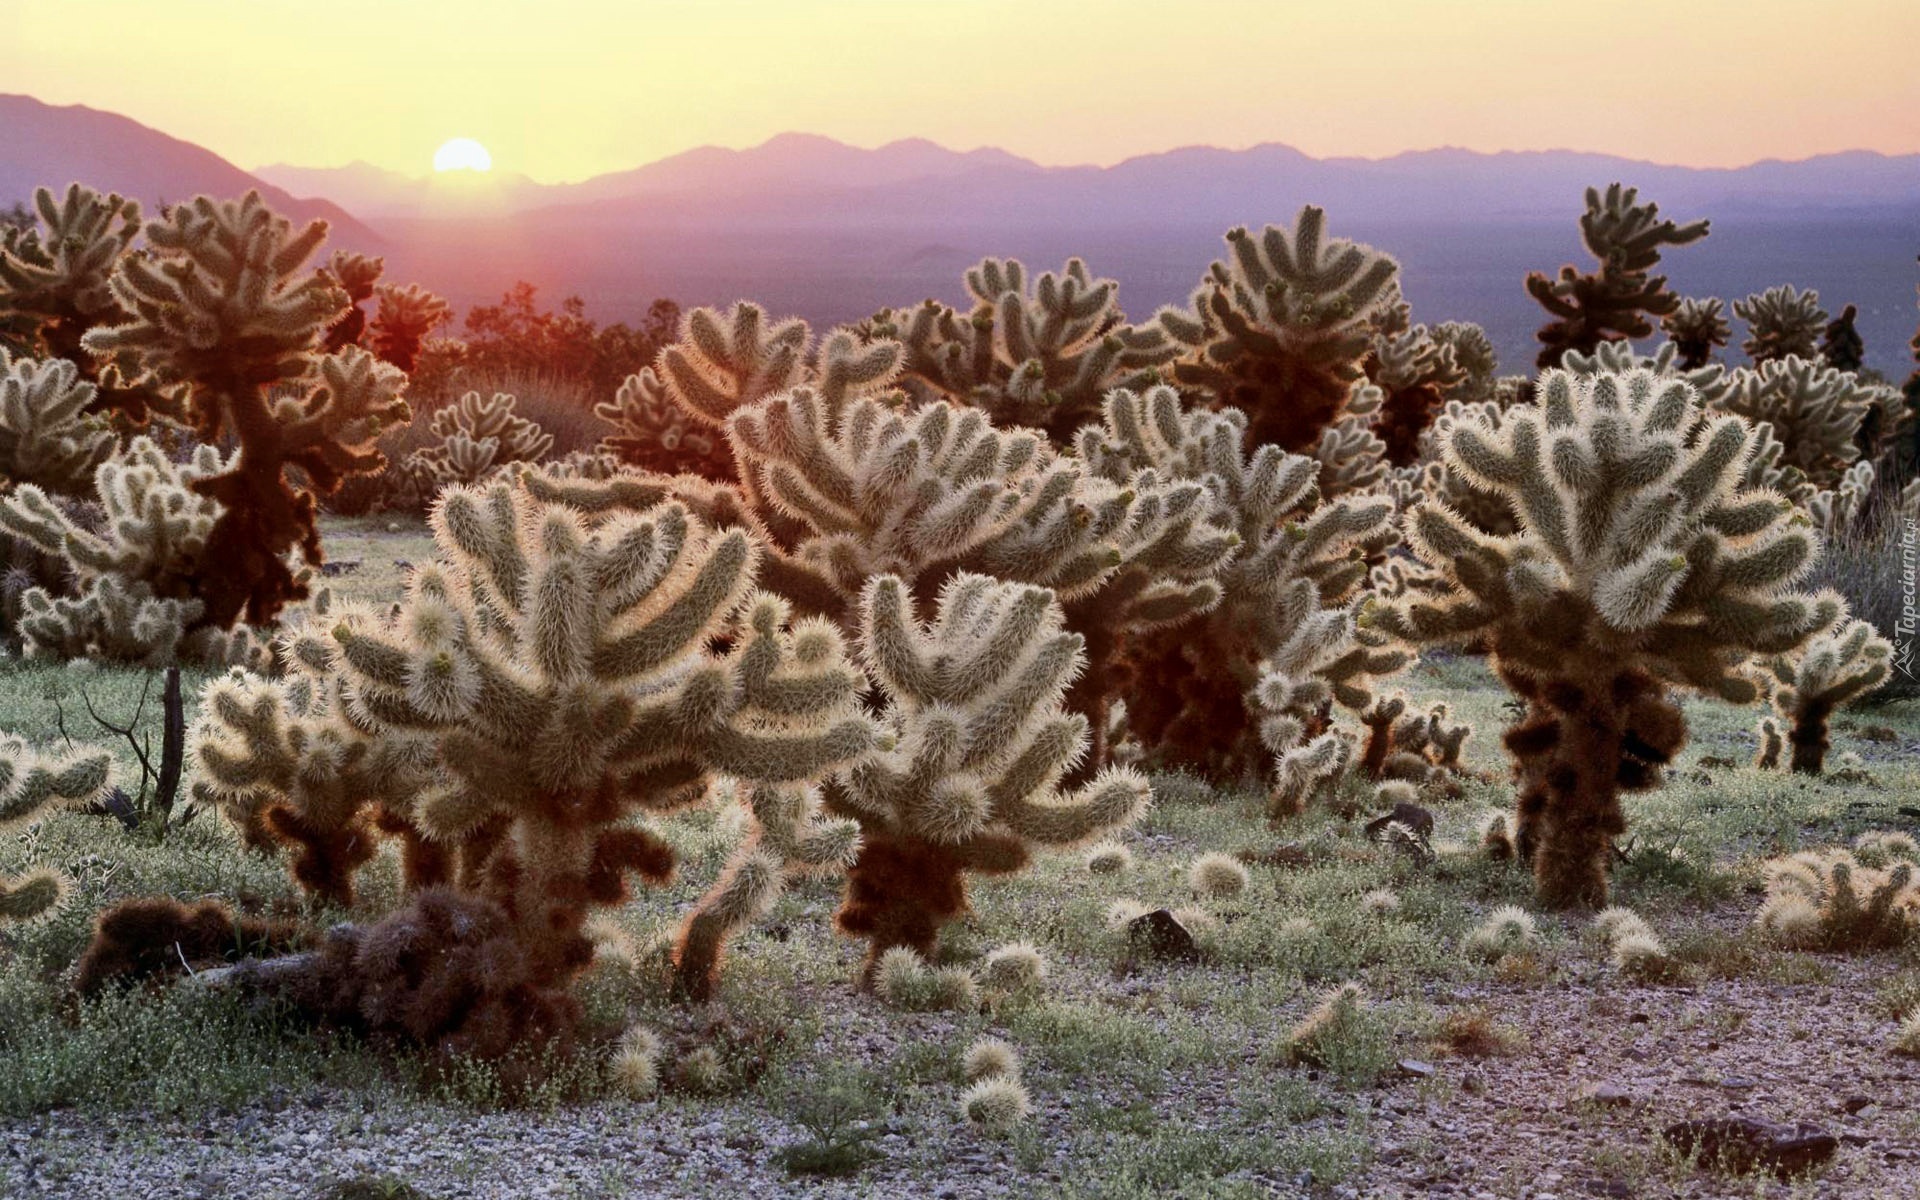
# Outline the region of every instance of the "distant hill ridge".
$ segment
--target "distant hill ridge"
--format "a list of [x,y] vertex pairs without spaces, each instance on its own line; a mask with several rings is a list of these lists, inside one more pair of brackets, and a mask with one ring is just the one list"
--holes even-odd
[[75,181],[138,199],[149,209],[202,194],[237,197],[254,188],[277,210],[293,218],[329,220],[331,230],[330,244],[377,250],[381,238],[333,200],[297,198],[276,185],[247,172],[206,149],[152,129],[127,117],[78,105],[54,106],[24,95],[0,94],[0,205],[29,199],[37,185],[61,189]]
[[34,184],[79,178],[150,201],[258,187],[283,211],[333,220],[336,243],[385,253],[391,278],[416,280],[463,305],[492,301],[522,278],[553,298],[578,293],[602,319],[637,319],[654,297],[718,305],[745,296],[824,325],[932,296],[962,302],[961,269],[983,255],[1014,255],[1043,270],[1079,254],[1099,273],[1118,278],[1126,311],[1141,318],[1163,303],[1184,303],[1231,226],[1286,222],[1306,202],[1327,208],[1329,234],[1370,242],[1398,256],[1417,320],[1475,320],[1488,328],[1507,370],[1527,370],[1541,313],[1521,288],[1525,273],[1588,260],[1576,228],[1584,188],[1621,179],[1679,219],[1712,218],[1713,236],[1669,255],[1662,268],[1681,294],[1733,297],[1786,281],[1818,289],[1830,310],[1856,303],[1871,365],[1900,378],[1915,324],[1914,257],[1920,250],[1920,156],[1853,151],[1731,168],[1687,168],[1569,150],[1486,153],[1449,147],[1378,158],[1315,158],[1286,145],[1182,147],[1102,166],[1044,166],[995,148],[958,152],[918,138],[866,150],[813,134],[787,133],[744,151],[707,146],[576,183],[544,184],[514,174],[414,178],[359,162],[340,168],[264,167],[249,175],[209,152],[109,113],[0,96],[0,204],[26,196]]

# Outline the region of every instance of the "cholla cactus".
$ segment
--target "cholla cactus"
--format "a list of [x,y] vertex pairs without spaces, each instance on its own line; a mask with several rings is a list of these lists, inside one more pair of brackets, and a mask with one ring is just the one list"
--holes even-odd
[[368,346],[379,359],[407,373],[414,371],[427,338],[434,330],[452,317],[452,307],[446,300],[412,283],[403,288],[395,285],[383,285],[376,290],[378,305],[372,323]]
[[[34,823],[60,808],[78,807],[100,798],[108,787],[112,762],[110,754],[92,749],[56,755],[44,755],[33,751],[23,739],[12,735],[0,735],[0,834]],[[42,869],[16,877],[0,875],[0,928],[34,919],[58,907],[67,893],[68,881],[57,871]]]
[[613,455],[644,470],[665,474],[689,472],[722,482],[735,479],[735,465],[723,429],[698,418],[676,403],[654,369],[649,367],[625,379],[612,401],[595,405],[594,413],[617,430],[603,439],[602,446]]
[[1200,619],[1146,639],[1128,654],[1138,681],[1128,693],[1129,727],[1152,751],[1220,774],[1250,776],[1284,748],[1251,714],[1257,704],[1270,717],[1314,718],[1329,699],[1356,710],[1368,704],[1372,679],[1398,671],[1409,660],[1404,653],[1353,627],[1351,606],[1366,577],[1365,549],[1391,538],[1391,504],[1378,496],[1354,496],[1319,504],[1316,462],[1269,445],[1247,453],[1241,413],[1186,410],[1172,388],[1160,387],[1141,395],[1118,390],[1108,398],[1106,425],[1083,430],[1078,455],[1109,480],[1124,481],[1150,469],[1160,478],[1204,483],[1214,503],[1209,520],[1239,540],[1215,575],[1223,598]]
[[1257,236],[1240,227],[1226,234],[1230,258],[1215,262],[1191,300],[1192,312],[1164,309],[1156,318],[1168,335],[1185,349],[1173,368],[1178,382],[1207,389],[1221,403],[1244,412],[1249,448],[1271,444],[1293,453],[1307,452],[1339,420],[1354,384],[1360,382],[1373,335],[1373,318],[1397,301],[1397,262],[1374,248],[1342,239],[1323,242],[1324,210],[1307,205],[1290,229],[1268,226]]
[[1300,746],[1290,744],[1299,737],[1296,722],[1288,725],[1285,736],[1273,739],[1268,748],[1274,753],[1274,783],[1268,795],[1268,815],[1275,819],[1299,815],[1315,802],[1331,795],[1352,765],[1355,754],[1354,741],[1340,730],[1326,732]]
[[[240,448],[224,474],[197,482],[194,489],[223,506],[210,540],[221,547],[196,585],[206,626],[228,628],[244,614],[250,624],[267,624],[286,603],[308,594],[284,557],[297,547],[312,566],[321,561],[314,496],[329,494],[347,474],[376,471],[384,461],[371,442],[384,423],[409,417],[400,393],[405,377],[356,347],[322,357],[315,350],[343,306],[344,294],[324,273],[299,273],[325,236],[324,221],[297,231],[252,193],[238,203],[196,198],[146,226],[147,251],[122,258],[110,285],[128,320],[88,332],[83,345],[96,355],[122,356],[144,383],[180,395],[193,431],[208,444],[231,434]],[[296,470],[305,486],[298,491],[285,475]]]
[[[739,410],[806,383],[834,412],[856,398],[883,390],[899,370],[901,348],[890,340],[864,346],[853,333],[839,330],[813,351],[810,327],[796,318],[773,323],[759,306],[743,301],[724,313],[708,308],[693,308],[682,316],[681,340],[662,351],[656,367],[628,379],[615,403],[597,406],[596,414],[620,430],[603,444],[630,462],[675,473],[694,469],[712,478],[731,479],[735,474],[716,462],[687,461],[669,441],[683,444],[694,428],[720,431]],[[678,418],[658,408],[663,399],[679,411]]]
[[1785,734],[1778,721],[1771,717],[1762,717],[1757,726],[1758,744],[1755,766],[1763,770],[1778,770],[1785,748]]
[[[674,502],[596,522],[505,483],[445,493],[432,516],[441,561],[414,571],[406,601],[392,617],[350,612],[325,636],[302,636],[289,649],[300,670],[286,682],[241,675],[210,685],[194,746],[205,794],[247,829],[297,847],[296,874],[311,888],[350,900],[351,875],[378,829],[402,837],[416,900],[369,929],[335,935],[309,983],[338,989],[327,1009],[375,1026],[392,1025],[389,989],[400,985],[380,975],[384,944],[398,938],[408,954],[441,955],[403,1021],[415,1038],[449,1037],[483,1055],[505,1052],[517,1038],[565,1031],[573,1010],[565,988],[595,953],[584,924],[591,909],[623,903],[628,873],[660,881],[672,872],[672,850],[637,820],[699,800],[719,774],[747,788],[808,788],[867,749],[871,724],[846,712],[850,675],[833,639],[817,628],[783,629],[784,605],[752,590],[758,548],[745,530],[710,531]],[[778,845],[791,826],[762,833],[761,843]]]
[[1757,368],[1734,371],[1712,401],[1714,407],[1746,417],[1752,423],[1767,422],[1784,449],[1779,466],[1798,469],[1814,488],[1834,488],[1860,453],[1855,441],[1863,421],[1879,400],[1880,389],[1860,381],[1857,376],[1824,365],[1809,357],[1790,356],[1762,362]]
[[1818,293],[1812,290],[1802,291],[1791,285],[1782,285],[1735,301],[1732,305],[1734,316],[1748,323],[1749,332],[1741,347],[1755,364],[1793,357],[1814,361],[1818,360],[1818,343],[1829,317],[1819,305]]
[[1839,596],[1792,591],[1819,554],[1818,542],[1802,515],[1776,493],[1746,489],[1738,480],[1758,435],[1738,416],[1705,417],[1694,389],[1679,380],[1640,371],[1584,377],[1548,371],[1533,404],[1511,408],[1498,436],[1470,424],[1451,429],[1446,459],[1484,487],[1506,494],[1524,523],[1512,536],[1491,537],[1431,500],[1416,506],[1406,520],[1413,550],[1446,584],[1442,592],[1413,592],[1371,607],[1362,622],[1422,645],[1485,638],[1498,675],[1528,706],[1526,718],[1505,735],[1519,778],[1518,846],[1533,862],[1542,900],[1552,906],[1605,903],[1612,840],[1625,828],[1618,793],[1651,787],[1686,737],[1684,716],[1665,694],[1673,684],[1748,703],[1758,694],[1744,667],[1750,656],[1782,654],[1841,617]]
[[1843,371],[1858,372],[1864,364],[1864,342],[1855,325],[1858,313],[1856,306],[1849,304],[1824,329],[1819,347],[1820,358],[1828,365]]
[[1285,1041],[1285,1054],[1288,1062],[1296,1065],[1326,1067],[1335,1065],[1344,1044],[1364,1033],[1368,1022],[1366,992],[1359,983],[1348,982],[1326,993],[1312,1010],[1290,1030]]
[[1697,298],[1681,298],[1673,311],[1663,317],[1661,327],[1677,350],[1676,365],[1683,370],[1695,370],[1709,365],[1716,350],[1727,345],[1732,332],[1725,317],[1723,301],[1715,297]]
[[77,495],[89,490],[95,470],[118,446],[117,438],[101,419],[87,415],[97,388],[80,378],[78,366],[68,361],[13,358],[0,349],[0,489],[9,484],[31,484],[50,492]]
[[1850,951],[1902,945],[1920,932],[1920,888],[1914,885],[1915,864],[1902,861],[1880,868],[1865,867],[1844,849],[1802,852],[1767,864],[1767,898],[1756,918],[1756,925],[1779,942],[1794,948]]
[[334,251],[322,271],[345,295],[348,306],[328,328],[324,345],[325,351],[332,352],[360,343],[366,328],[366,314],[361,306],[375,295],[376,287],[384,271],[384,262],[382,258],[345,251]]
[[1384,393],[1374,427],[1384,446],[1385,460],[1395,466],[1409,466],[1418,457],[1420,438],[1454,391],[1467,381],[1467,372],[1456,362],[1453,344],[1436,339],[1425,326],[1415,326],[1397,334],[1376,333],[1366,369],[1368,378]]
[[1637,190],[1615,182],[1603,192],[1595,188],[1586,189],[1586,209],[1580,220],[1583,243],[1599,264],[1597,271],[1584,274],[1571,265],[1562,267],[1557,278],[1534,272],[1526,280],[1527,291],[1554,317],[1536,335],[1543,346],[1537,360],[1541,368],[1559,367],[1567,351],[1591,353],[1603,342],[1644,337],[1653,332],[1649,317],[1663,317],[1677,310],[1679,298],[1667,288],[1665,277],[1649,274],[1660,262],[1662,247],[1687,245],[1708,235],[1709,222],[1703,219],[1682,225],[1658,218],[1658,205],[1639,202]]
[[903,946],[931,959],[941,927],[967,910],[966,874],[1017,872],[1035,849],[1076,845],[1133,823],[1150,801],[1146,780],[1130,769],[1112,767],[1069,795],[1058,792],[1057,783],[1087,746],[1087,720],[1060,707],[1067,685],[1081,666],[1081,638],[1063,630],[1060,605],[1048,590],[963,573],[943,588],[930,626],[915,620],[907,582],[888,575],[869,583],[862,598],[862,650],[887,703],[881,719],[889,749],[852,766],[834,797],[834,810],[859,820],[864,836],[837,919],[841,930],[868,940],[868,978],[888,950]]
[[1061,270],[1030,279],[1027,268],[1017,260],[986,258],[967,272],[964,281],[975,306],[967,316],[932,300],[913,309],[883,312],[867,324],[869,335],[897,339],[903,348],[903,386],[919,400],[942,399],[978,405],[999,424],[1038,427],[1062,445],[1083,422],[1098,417],[1104,395],[1115,387],[1143,388],[1156,380],[1158,366],[1172,359],[1179,349],[1158,325],[1130,326],[1118,305],[1118,283],[1093,277],[1083,261],[1071,258]]
[[1493,400],[1498,366],[1496,353],[1489,337],[1483,328],[1476,324],[1459,322],[1445,322],[1433,326],[1429,333],[1437,343],[1452,350],[1455,363],[1461,373],[1461,378],[1448,389],[1445,397],[1447,401],[1473,404]]
[[[866,582],[880,574],[901,574],[924,604],[956,570],[1051,587],[1065,606],[1068,626],[1086,639],[1088,671],[1076,684],[1068,703],[1089,718],[1096,736],[1091,765],[1105,765],[1109,705],[1127,682],[1120,663],[1129,640],[1147,630],[1176,625],[1212,607],[1221,593],[1212,575],[1234,550],[1238,534],[1214,523],[1210,491],[1198,481],[1165,479],[1145,469],[1103,479],[1082,460],[1056,454],[1034,432],[995,430],[982,411],[936,400],[910,413],[898,412],[888,397],[861,397],[839,410],[810,388],[800,388],[737,413],[730,425],[735,451],[760,495],[808,531],[777,577],[802,601],[847,621]],[[1086,436],[1115,435],[1113,428],[1088,427]]]
[[22,227],[0,226],[0,322],[24,325],[28,331],[27,345],[47,358],[73,361],[99,388],[89,402],[91,413],[120,412],[135,421],[145,420],[150,405],[161,400],[148,389],[129,386],[116,371],[106,370],[81,348],[87,331],[122,320],[125,314],[109,280],[140,230],[140,204],[115,194],[103,194],[76,183],[60,198],[47,188],[36,189],[32,205],[38,224]]
[[433,412],[428,430],[441,439],[440,445],[415,451],[407,461],[408,469],[433,481],[435,488],[480,482],[490,471],[514,462],[537,462],[551,449],[554,437],[534,421],[519,416],[516,411],[517,398],[510,394],[496,392],[489,401],[471,390],[454,403]]
[[1893,647],[1869,622],[1851,618],[1824,632],[1790,654],[1775,656],[1765,664],[1777,682],[1771,698],[1774,708],[1789,725],[1792,748],[1791,770],[1807,774],[1820,775],[1829,745],[1829,721],[1834,711],[1876,688],[1890,676]]
[[[725,943],[732,932],[765,912],[776,901],[790,878],[845,871],[861,847],[857,822],[823,815],[819,789],[794,784],[763,784],[738,790],[752,819],[748,835],[735,852],[719,880],[684,922],[673,954],[679,985],[694,1000],[707,1000],[715,984]],[[866,678],[846,659],[838,630],[821,619],[806,620],[790,627],[790,608],[776,597],[763,595],[747,615],[754,639],[744,669],[749,682],[769,692],[787,690],[784,700],[799,717],[790,722],[815,726],[857,728],[857,699]],[[784,659],[789,663],[783,676],[773,675]]]
[[151,439],[141,437],[95,469],[94,491],[103,515],[96,534],[87,521],[34,485],[22,485],[0,503],[0,529],[67,563],[77,582],[71,596],[32,586],[21,597],[20,630],[27,655],[58,660],[81,658],[156,664],[188,660],[259,664],[265,651],[244,632],[232,638],[206,625],[197,587],[217,553],[213,539],[222,508],[197,486],[233,469],[212,446],[200,446],[188,462],[176,465]]

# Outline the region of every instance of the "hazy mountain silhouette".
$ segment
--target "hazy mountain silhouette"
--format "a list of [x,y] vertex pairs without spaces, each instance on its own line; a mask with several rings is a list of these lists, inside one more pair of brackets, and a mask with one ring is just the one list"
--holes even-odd
[[147,210],[202,194],[236,198],[255,188],[278,211],[293,218],[329,220],[331,228],[330,245],[377,250],[380,238],[335,201],[299,199],[195,144],[166,135],[123,116],[78,105],[52,106],[25,95],[0,94],[0,205],[30,200],[37,185],[62,190],[73,181],[138,199]]
[[[1851,152],[1729,169],[1686,168],[1568,150],[1486,153],[1447,147],[1378,159],[1314,158],[1288,146],[1184,147],[1103,166],[1043,166],[996,149],[955,152],[918,138],[866,150],[814,135],[785,134],[747,150],[705,147],[577,183],[541,184],[519,176],[416,178],[359,163],[339,168],[262,167],[258,177],[311,200],[288,208],[341,218],[327,200],[343,204],[382,235],[391,278],[418,280],[462,305],[494,300],[517,279],[531,280],[553,299],[579,293],[602,319],[634,319],[659,295],[693,305],[753,296],[776,311],[830,324],[931,296],[962,301],[961,270],[983,255],[1016,255],[1041,270],[1076,254],[1122,283],[1122,303],[1134,318],[1187,299],[1231,226],[1285,223],[1306,202],[1326,207],[1331,234],[1369,242],[1398,256],[1417,320],[1474,320],[1488,327],[1508,371],[1528,369],[1541,313],[1521,288],[1526,272],[1588,261],[1576,227],[1585,188],[1618,179],[1635,186],[1675,218],[1711,217],[1713,236],[1671,254],[1663,268],[1682,294],[1736,297],[1785,281],[1818,289],[1830,310],[1856,303],[1871,365],[1902,374],[1916,316],[1914,255],[1920,251],[1920,156]],[[41,180],[76,178],[175,200],[199,189],[233,193],[260,182],[204,151],[108,114],[0,97],[0,204]]]

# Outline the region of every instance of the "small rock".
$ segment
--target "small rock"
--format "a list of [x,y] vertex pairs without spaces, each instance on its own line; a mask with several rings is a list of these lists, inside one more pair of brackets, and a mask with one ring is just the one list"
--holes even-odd
[[332,577],[350,574],[358,571],[361,565],[361,559],[339,559],[322,562],[320,570],[324,576]]
[[1129,941],[1136,948],[1154,957],[1170,959],[1191,960],[1198,957],[1198,946],[1191,932],[1169,910],[1162,908],[1144,914],[1129,923]]
[[1731,1091],[1742,1091],[1749,1090],[1757,1086],[1756,1081],[1744,1077],[1730,1076],[1719,1080],[1719,1087]]
[[1603,1107],[1630,1107],[1640,1103],[1640,1099],[1627,1089],[1609,1082],[1589,1082],[1580,1086],[1573,1099],[1574,1104],[1591,1104]]
[[1431,1064],[1423,1061],[1412,1059],[1402,1059],[1396,1065],[1401,1073],[1408,1076],[1418,1078],[1429,1078],[1435,1074],[1435,1067]]
[[1852,1095],[1843,1100],[1839,1106],[1840,1110],[1849,1115],[1857,1114],[1877,1103],[1873,1098],[1862,1095]]
[[1775,1124],[1744,1117],[1724,1117],[1678,1121],[1664,1129],[1663,1138],[1682,1152],[1696,1154],[1702,1165],[1739,1173],[1763,1168],[1783,1177],[1800,1174],[1829,1160],[1838,1152],[1839,1140],[1832,1134],[1812,1124]]

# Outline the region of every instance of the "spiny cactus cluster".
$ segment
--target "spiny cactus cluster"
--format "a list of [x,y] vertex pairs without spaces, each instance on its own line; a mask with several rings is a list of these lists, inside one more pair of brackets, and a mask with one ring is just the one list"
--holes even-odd
[[1569,351],[1591,354],[1604,342],[1645,337],[1653,331],[1649,317],[1666,317],[1679,309],[1681,299],[1667,288],[1665,277],[1652,275],[1664,247],[1687,245],[1708,235],[1709,222],[1702,220],[1681,224],[1659,218],[1657,204],[1639,201],[1637,190],[1614,183],[1604,190],[1589,187],[1580,223],[1583,242],[1598,264],[1598,269],[1587,274],[1570,265],[1562,267],[1557,278],[1534,272],[1526,280],[1527,290],[1553,317],[1536,335],[1543,346],[1537,360],[1541,368],[1556,368]]
[[[142,382],[181,398],[186,421],[199,439],[210,443],[230,434],[239,446],[226,471],[194,483],[194,490],[222,507],[208,540],[216,548],[197,587],[205,625],[225,629],[243,616],[251,624],[270,623],[285,604],[307,595],[284,556],[296,548],[314,566],[321,558],[314,497],[334,490],[345,475],[376,469],[383,461],[370,442],[383,423],[408,419],[401,373],[356,347],[323,356],[317,352],[328,327],[339,316],[346,295],[322,272],[301,272],[325,236],[324,221],[297,230],[251,193],[236,203],[198,197],[145,226],[145,253],[123,257],[108,283],[127,319],[88,331],[82,343],[90,354],[121,358]],[[297,490],[285,472],[297,470],[304,485]]]
[[[1785,739],[1792,747],[1790,765],[1795,772],[1820,775],[1830,746],[1829,725],[1834,711],[1869,692],[1890,677],[1893,645],[1866,621],[1849,618],[1788,654],[1771,657],[1764,665],[1773,678],[1771,702],[1778,716],[1787,723]],[[1779,766],[1781,728],[1776,725],[1771,733],[1763,728],[1760,767],[1769,768]]]
[[1713,407],[1743,416],[1753,423],[1767,422],[1785,450],[1780,465],[1798,470],[1815,487],[1835,487],[1860,453],[1855,439],[1865,418],[1879,400],[1880,389],[1851,374],[1823,365],[1813,358],[1793,355],[1764,361],[1757,368],[1736,370],[1714,396]]
[[489,400],[470,390],[453,403],[432,413],[428,430],[441,440],[438,445],[416,451],[407,460],[408,469],[429,479],[433,491],[449,486],[481,482],[491,471],[512,463],[539,461],[553,446],[553,436],[534,421],[518,416],[516,396],[496,392]]
[[1710,364],[1716,351],[1729,343],[1731,329],[1724,314],[1724,302],[1717,298],[1681,298],[1674,310],[1663,317],[1661,327],[1677,351],[1676,366],[1682,370],[1695,370]]
[[[30,825],[60,809],[76,807],[98,799],[108,787],[112,761],[109,754],[91,749],[52,755],[36,752],[20,737],[0,734],[0,834]],[[68,893],[69,881],[53,869],[38,869],[17,877],[0,875],[0,928],[36,919],[56,909]]]
[[89,488],[96,468],[118,447],[118,438],[103,420],[89,413],[96,394],[96,386],[81,379],[77,365],[64,359],[38,360],[12,357],[0,348],[0,488],[10,484],[31,484],[54,494],[81,495]]
[[880,719],[888,748],[851,767],[831,806],[860,822],[863,838],[837,918],[840,929],[869,941],[869,976],[887,951],[902,946],[930,959],[941,927],[966,912],[968,874],[1005,874],[1022,869],[1036,849],[1076,845],[1132,823],[1145,808],[1150,795],[1145,779],[1128,768],[1110,768],[1070,794],[1059,791],[1059,780],[1087,747],[1087,720],[1060,707],[1068,683],[1083,665],[1081,637],[1063,630],[1059,604],[1046,589],[960,574],[941,591],[931,624],[917,621],[906,581],[886,575],[869,584],[862,598],[862,655],[888,701]]
[[1407,654],[1354,628],[1351,610],[1366,575],[1365,549],[1392,540],[1391,505],[1379,497],[1349,497],[1318,504],[1316,462],[1269,445],[1250,452],[1244,448],[1244,420],[1236,410],[1214,413],[1186,408],[1170,387],[1140,395],[1118,390],[1109,397],[1105,426],[1083,429],[1079,456],[1108,478],[1120,482],[1149,470],[1158,478],[1204,483],[1212,508],[1207,520],[1236,540],[1214,576],[1222,598],[1197,621],[1171,626],[1128,651],[1135,682],[1128,696],[1128,727],[1143,744],[1171,759],[1230,777],[1255,773],[1276,753],[1295,744],[1330,699],[1355,710],[1366,706],[1373,678],[1397,672],[1408,660]]
[[[710,530],[674,502],[595,521],[506,484],[444,493],[432,520],[440,560],[413,573],[406,601],[391,615],[349,611],[328,631],[303,634],[288,646],[296,670],[282,682],[243,673],[210,686],[194,742],[202,797],[222,807],[254,840],[293,848],[295,877],[320,896],[350,904],[355,874],[385,833],[401,842],[412,901],[374,925],[335,933],[308,967],[274,985],[340,1019],[497,1056],[522,1040],[565,1035],[576,1013],[567,986],[595,953],[584,927],[590,910],[622,902],[630,873],[658,882],[672,873],[673,851],[635,819],[697,802],[718,774],[749,788],[790,789],[784,803],[805,805],[805,790],[867,749],[872,728],[850,709],[852,682],[832,634],[816,626],[787,629],[779,600],[752,593],[759,548],[745,530]],[[754,907],[736,881],[760,867],[744,861],[682,940],[682,963],[716,960],[726,930]],[[395,980],[392,964],[433,954],[432,968]],[[773,848],[795,831],[789,810],[773,805],[786,824],[761,836]]]
[[1685,382],[1640,371],[1585,377],[1555,371],[1543,376],[1536,403],[1511,409],[1498,433],[1469,424],[1453,427],[1444,446],[1448,461],[1480,485],[1506,495],[1524,525],[1508,537],[1489,536],[1431,500],[1415,506],[1406,519],[1412,549],[1442,586],[1379,602],[1367,614],[1368,623],[1421,645],[1484,638],[1499,676],[1528,706],[1526,717],[1505,736],[1520,783],[1517,847],[1534,865],[1542,899],[1550,905],[1604,904],[1613,838],[1625,829],[1618,793],[1652,786],[1686,737],[1684,717],[1666,695],[1674,684],[1749,703],[1759,692],[1743,669],[1750,656],[1785,653],[1841,617],[1839,597],[1793,591],[1819,552],[1805,518],[1778,494],[1742,487],[1740,476],[1758,436],[1740,417],[1703,414],[1697,394]]
[[1735,301],[1732,306],[1735,317],[1748,323],[1749,332],[1741,347],[1756,364],[1794,357],[1817,361],[1820,340],[1828,320],[1828,314],[1820,307],[1818,293],[1811,290],[1802,291],[1791,285],[1782,285]]
[[0,226],[0,323],[22,329],[27,347],[36,355],[70,361],[97,389],[87,402],[90,414],[120,413],[136,421],[145,419],[151,406],[171,407],[164,398],[124,377],[111,361],[84,352],[83,338],[91,329],[120,322],[126,314],[110,280],[141,229],[140,204],[115,194],[103,194],[75,183],[61,196],[46,188],[36,189],[32,207],[37,223],[22,227]]
[[1364,379],[1364,362],[1373,346],[1373,318],[1397,300],[1397,261],[1371,247],[1343,239],[1325,240],[1325,212],[1307,205],[1290,228],[1269,225],[1257,235],[1241,227],[1226,234],[1229,258],[1214,263],[1192,298],[1190,311],[1165,309],[1155,316],[1160,326],[1183,350],[1172,369],[1178,383],[1207,390],[1219,403],[1244,413],[1248,447],[1275,446],[1292,453],[1308,453],[1339,419],[1356,384]]
[[1767,898],[1756,917],[1756,925],[1771,938],[1791,948],[1849,951],[1901,946],[1920,933],[1920,889],[1914,882],[1919,864],[1910,855],[1872,868],[1844,849],[1804,852],[1767,864]]
[[26,655],[62,661],[79,658],[157,664],[188,660],[259,665],[265,649],[245,628],[231,631],[208,625],[198,584],[213,570],[209,560],[219,552],[213,539],[222,509],[197,486],[231,472],[233,463],[211,446],[201,446],[186,463],[176,463],[150,439],[141,437],[95,468],[93,490],[102,518],[79,520],[73,507],[32,484],[22,484],[0,501],[0,530],[68,563],[74,579],[69,587],[31,586],[20,596],[19,632]]
[[1082,423],[1098,418],[1104,397],[1114,387],[1144,388],[1156,380],[1156,368],[1172,359],[1180,349],[1157,324],[1129,325],[1119,307],[1117,282],[1093,276],[1083,261],[1071,258],[1058,273],[1049,271],[1032,278],[1018,260],[987,258],[965,273],[965,284],[974,306],[965,314],[933,301],[906,310],[885,310],[864,324],[869,337],[895,339],[903,348],[900,385],[919,402],[940,399],[979,406],[998,424],[1033,427],[1064,445]]

